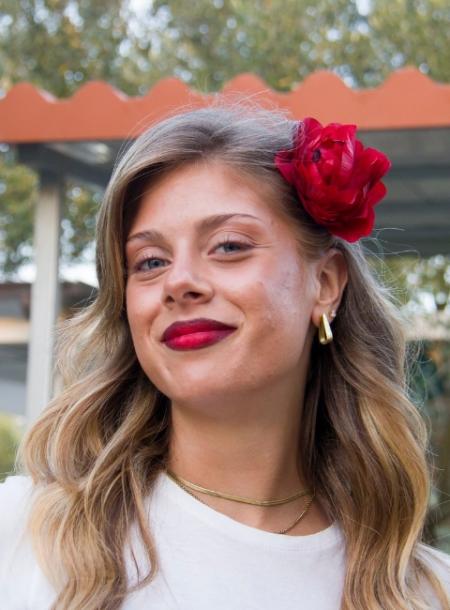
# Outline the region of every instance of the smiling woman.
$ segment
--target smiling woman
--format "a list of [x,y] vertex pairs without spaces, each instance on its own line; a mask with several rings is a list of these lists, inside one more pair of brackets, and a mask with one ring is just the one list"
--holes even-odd
[[[272,400],[277,383],[287,396],[298,383],[299,374],[305,378],[309,350],[303,349],[307,334],[311,343],[313,327],[310,323],[314,294],[318,287],[312,280],[313,263],[307,267],[299,255],[297,241],[291,227],[269,204],[270,192],[254,180],[243,179],[237,170],[218,162],[190,163],[160,178],[146,190],[134,217],[127,220],[130,226],[126,249],[128,273],[126,291],[127,314],[134,346],[142,369],[161,391],[172,399],[172,414],[204,410],[204,416],[215,410],[217,426],[231,418],[243,435],[244,423],[236,420],[235,410],[246,393],[246,409],[241,411],[241,418],[248,418],[253,404],[261,419],[265,410],[273,416]],[[225,341],[214,350],[203,351],[181,358],[174,350],[190,350],[214,344],[220,339]],[[331,275],[339,257],[344,277],[343,257],[334,252],[325,270]],[[299,397],[292,397],[290,424],[297,419]],[[334,286],[322,287],[340,293],[343,288],[343,278],[333,278]],[[192,316],[203,318],[202,327],[192,328]],[[167,327],[175,321],[176,337]],[[299,482],[293,469],[291,486]],[[161,342],[162,331],[171,335]],[[338,293],[326,297],[337,301]],[[183,439],[189,439],[189,434],[180,434]],[[253,389],[253,401],[247,394]],[[185,405],[179,410],[178,399]],[[200,454],[207,455],[206,446]],[[315,312],[317,326],[319,312]]]
[[369,271],[360,238],[371,233],[375,206],[386,192],[381,180],[390,163],[381,152],[364,148],[355,137],[356,126],[322,125],[311,118],[296,123],[275,112],[224,102],[210,108],[178,114],[152,127],[134,143],[119,162],[107,190],[98,221],[97,248],[98,295],[96,301],[62,328],[58,359],[66,386],[24,438],[19,455],[25,477],[10,477],[0,489],[0,583],[7,608],[70,610],[211,609],[406,610],[449,609],[450,558],[421,542],[430,488],[425,425],[407,396],[404,334],[394,304]]

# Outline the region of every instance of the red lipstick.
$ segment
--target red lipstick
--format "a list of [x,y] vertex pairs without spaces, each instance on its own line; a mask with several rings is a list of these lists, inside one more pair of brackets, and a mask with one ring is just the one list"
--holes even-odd
[[211,319],[200,318],[192,320],[176,322],[167,328],[162,336],[162,340],[170,349],[180,350],[197,349],[211,345],[223,339],[236,330],[236,328]]

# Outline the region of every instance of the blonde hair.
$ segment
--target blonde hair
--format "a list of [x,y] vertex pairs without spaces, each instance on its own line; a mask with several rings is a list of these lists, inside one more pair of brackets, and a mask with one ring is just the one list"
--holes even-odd
[[[345,256],[349,277],[333,327],[334,341],[325,348],[314,339],[300,433],[301,461],[306,476],[319,492],[327,512],[340,524],[346,540],[347,564],[341,610],[423,610],[429,607],[423,585],[432,586],[444,609],[449,607],[445,591],[424,557],[426,546],[420,543],[430,494],[430,476],[426,458],[427,430],[416,408],[408,399],[405,366],[405,340],[399,315],[386,290],[371,273],[361,243],[350,244],[331,235],[308,218],[292,190],[273,166],[274,152],[292,145],[293,123],[281,113],[219,100],[213,107],[180,113],[155,125],[134,142],[116,166],[100,210],[97,227],[97,269],[100,289],[94,302],[62,326],[59,337],[58,364],[65,386],[26,435],[18,453],[23,469],[31,474],[36,489],[28,525],[40,564],[58,593],[54,610],[119,609],[128,593],[151,582],[158,572],[158,552],[147,523],[146,500],[158,473],[166,467],[171,429],[170,401],[148,379],[137,361],[128,325],[124,300],[125,285],[124,236],[144,190],[152,181],[186,163],[217,160],[264,181],[273,192],[272,203],[289,219],[298,236],[299,248],[307,259],[315,259],[331,247],[339,248]],[[124,552],[133,522],[137,527],[148,556],[150,570],[135,587],[128,589]]]

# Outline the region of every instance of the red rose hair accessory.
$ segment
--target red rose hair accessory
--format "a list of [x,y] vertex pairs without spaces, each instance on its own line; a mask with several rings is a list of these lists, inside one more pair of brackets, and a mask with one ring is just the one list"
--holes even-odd
[[335,123],[324,126],[315,119],[309,117],[297,123],[293,149],[279,151],[275,156],[275,165],[287,182],[295,187],[303,207],[317,223],[326,227],[330,233],[352,242],[371,233],[375,217],[373,208],[385,195],[387,190],[381,179],[391,167],[391,162],[383,153],[373,148],[364,148],[363,144],[355,138],[357,126]]

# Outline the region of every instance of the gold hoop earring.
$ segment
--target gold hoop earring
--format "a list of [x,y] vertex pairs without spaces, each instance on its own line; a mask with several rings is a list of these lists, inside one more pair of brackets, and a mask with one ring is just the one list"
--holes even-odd
[[333,335],[331,329],[327,316],[324,312],[321,316],[319,326],[319,330],[318,334],[320,343],[323,345],[330,343],[333,339]]

